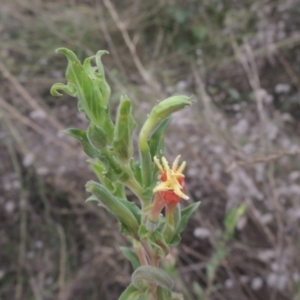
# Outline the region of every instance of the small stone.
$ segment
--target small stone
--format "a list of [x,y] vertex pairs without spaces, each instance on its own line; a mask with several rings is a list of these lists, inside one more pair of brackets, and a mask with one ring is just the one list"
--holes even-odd
[[35,110],[33,111],[29,114],[29,117],[34,120],[36,120],[41,119],[41,120],[46,118],[46,113],[42,110]]
[[37,174],[43,176],[43,175],[47,175],[49,172],[48,168],[44,167],[39,167],[37,170]]
[[12,213],[15,209],[15,203],[13,201],[9,201],[5,203],[5,211],[8,213]]
[[288,93],[290,91],[291,87],[289,84],[284,84],[280,83],[276,85],[275,88],[275,92],[278,93]]
[[252,279],[251,284],[251,288],[255,291],[256,291],[262,288],[263,284],[263,281],[261,277],[256,277]]
[[24,158],[22,163],[24,167],[29,167],[34,162],[35,158],[35,157],[34,153],[30,152],[31,153],[27,153]]
[[258,253],[258,257],[261,261],[265,262],[269,262],[270,261],[274,258],[275,258],[275,251],[273,250],[267,249],[269,250],[263,250]]
[[44,245],[44,244],[41,240],[37,240],[35,243],[35,247],[38,249],[42,249]]
[[230,289],[234,287],[234,283],[232,279],[228,278],[229,279],[226,279],[225,283],[225,287],[228,289]]
[[199,227],[195,229],[194,232],[194,236],[200,239],[205,239],[209,237],[210,235],[211,234],[209,229],[201,227]]

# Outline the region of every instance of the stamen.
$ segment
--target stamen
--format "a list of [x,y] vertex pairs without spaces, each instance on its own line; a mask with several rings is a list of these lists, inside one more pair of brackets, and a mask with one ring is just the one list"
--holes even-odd
[[155,163],[160,171],[163,172],[164,171],[162,166],[159,160],[155,155],[154,158],[153,157]]
[[181,156],[182,155],[178,155],[175,159],[172,166],[172,171],[176,172],[178,167],[178,163]]
[[182,173],[186,165],[186,161],[183,161],[179,168],[178,167],[177,173]]

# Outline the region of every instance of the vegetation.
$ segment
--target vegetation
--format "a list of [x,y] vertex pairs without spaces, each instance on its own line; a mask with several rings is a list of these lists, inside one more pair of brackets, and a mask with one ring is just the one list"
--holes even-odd
[[[86,180],[94,176],[84,160],[88,157],[80,151],[80,145],[60,133],[64,128],[73,126],[85,130],[88,125],[83,113],[78,113],[76,101],[66,95],[58,101],[48,92],[55,82],[64,82],[65,59],[55,53],[55,49],[64,46],[76,53],[81,61],[106,48],[110,54],[103,57],[107,79],[112,88],[111,111],[114,121],[121,93],[131,97],[134,117],[139,130],[155,103],[176,94],[192,95],[195,102],[191,108],[177,112],[167,132],[165,155],[171,162],[179,153],[187,163],[185,172],[187,190],[191,203],[201,201],[201,209],[196,211],[183,234],[181,244],[172,250],[164,264],[164,269],[174,279],[176,291],[183,293],[185,299],[300,299],[299,262],[299,152],[299,40],[299,7],[297,1],[192,1],[98,1],[37,1],[3,0],[0,12],[0,118],[1,189],[0,204],[0,299],[117,299],[130,282],[131,267],[118,246],[128,243],[119,235],[114,219],[92,203],[83,201],[89,195],[83,190]],[[134,201],[135,196],[128,190],[125,196]],[[136,146],[138,137],[133,135],[133,142]]]

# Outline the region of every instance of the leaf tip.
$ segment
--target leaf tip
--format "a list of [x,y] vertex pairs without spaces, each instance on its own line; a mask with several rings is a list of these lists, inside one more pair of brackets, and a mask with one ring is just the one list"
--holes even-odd
[[105,54],[109,54],[110,53],[106,50],[99,50],[96,54],[96,56],[100,56],[100,57]]

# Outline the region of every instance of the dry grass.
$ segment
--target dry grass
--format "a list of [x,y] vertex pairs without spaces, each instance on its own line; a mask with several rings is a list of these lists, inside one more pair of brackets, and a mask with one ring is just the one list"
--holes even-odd
[[[63,80],[66,61],[53,51],[60,46],[69,47],[81,58],[94,54],[98,49],[108,49],[111,54],[104,59],[109,80],[113,88],[112,107],[114,112],[120,94],[128,94],[134,101],[136,118],[140,125],[154,102],[175,93],[193,94],[195,99],[194,108],[177,113],[168,133],[166,154],[171,160],[180,152],[188,164],[187,175],[189,193],[193,201],[201,200],[202,204],[183,236],[183,243],[173,252],[168,266],[177,282],[177,289],[183,291],[187,300],[202,299],[293,299],[300,300],[299,227],[300,212],[299,129],[300,52],[299,9],[296,1],[240,1],[236,4],[219,1],[165,1],[152,3],[145,1],[43,1],[3,0],[0,5],[0,139],[0,177],[0,299],[106,299],[115,299],[129,282],[131,270],[118,247],[126,242],[117,232],[117,224],[101,209],[85,203],[84,183],[93,176],[89,169],[78,144],[58,133],[61,129],[70,126],[85,128],[87,124],[77,111],[76,102],[68,97],[55,99],[49,95],[50,85]],[[205,269],[216,249],[217,242],[222,240],[224,216],[229,208],[246,202],[247,212],[239,222],[234,238],[228,244],[231,253],[221,263],[214,282],[208,281]],[[171,267],[172,257],[177,259],[178,275]],[[205,293],[201,297],[201,286]]]

